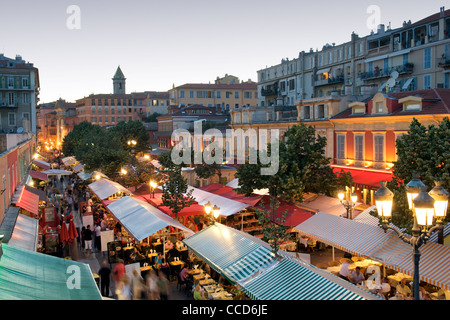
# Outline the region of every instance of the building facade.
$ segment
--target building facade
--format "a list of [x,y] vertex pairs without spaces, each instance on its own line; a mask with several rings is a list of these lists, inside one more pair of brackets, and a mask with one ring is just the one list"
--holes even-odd
[[15,59],[8,58],[0,53],[0,132],[5,133],[16,133],[27,132],[36,133],[36,106],[38,101],[39,85],[39,78],[38,69],[34,67],[32,63],[25,62],[18,54]]
[[277,100],[281,99],[285,105],[292,105],[299,100],[325,96],[333,94],[353,96],[357,99],[362,99],[380,91],[398,92],[432,88],[449,88],[450,35],[450,11],[441,8],[440,12],[414,23],[405,22],[401,28],[392,29],[381,24],[376,32],[364,37],[360,37],[353,33],[349,42],[341,44],[326,44],[321,51],[312,49],[308,52],[301,51],[298,57],[292,60],[283,59],[279,65],[268,67],[258,71],[258,80],[259,106],[266,106],[277,105]]
[[229,111],[235,108],[241,108],[244,106],[252,106],[256,105],[258,101],[257,84],[250,80],[246,82],[239,82],[239,79],[235,77],[226,75],[224,78],[218,78],[214,84],[185,84],[177,87],[173,87],[169,92],[170,105],[182,105],[186,106],[191,105],[201,105],[207,107],[219,107],[224,111]]

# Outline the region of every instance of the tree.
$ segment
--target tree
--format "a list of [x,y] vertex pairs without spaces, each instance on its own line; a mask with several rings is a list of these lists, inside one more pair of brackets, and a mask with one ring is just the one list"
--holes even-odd
[[413,215],[407,203],[405,185],[411,181],[415,173],[419,174],[422,181],[428,188],[427,192],[434,187],[434,181],[439,179],[446,190],[450,190],[450,122],[448,116],[440,122],[438,126],[432,125],[427,128],[414,118],[410,125],[408,133],[397,139],[396,145],[398,158],[392,169],[394,177],[392,181],[388,182],[387,186],[394,194],[392,217],[392,222],[399,227],[410,229],[413,223],[412,219]]
[[118,175],[115,181],[122,185],[126,187],[137,187],[150,182],[152,180],[158,184],[162,181],[161,175],[152,164],[140,161],[136,161],[122,167],[127,171],[127,173]]
[[262,201],[259,208],[255,208],[255,212],[257,216],[259,223],[262,227],[264,238],[267,242],[271,245],[272,251],[277,258],[280,246],[283,242],[291,240],[291,236],[288,231],[288,227],[284,226],[284,225],[288,211],[287,210],[283,213],[280,214],[278,211],[280,202],[274,197],[271,197],[268,209]]
[[162,205],[166,206],[170,208],[177,219],[179,213],[183,208],[188,207],[193,204],[195,200],[192,195],[192,190],[187,191],[188,187],[187,180],[183,177],[181,172],[181,168],[174,168],[170,170],[166,170],[168,177],[167,181],[163,184],[162,189]]
[[154,113],[149,116],[144,118],[143,121],[146,122],[157,122],[157,117],[161,116],[162,114],[156,112]]
[[71,156],[75,154],[76,150],[81,146],[82,141],[85,137],[94,136],[101,134],[103,134],[103,130],[99,125],[94,125],[87,121],[82,121],[82,122],[74,126],[73,130],[67,134],[63,140],[62,147],[62,153],[67,156]]
[[[337,188],[337,180],[336,176],[329,165],[331,159],[325,157],[324,152],[326,145],[326,137],[316,136],[314,127],[303,124],[292,126],[284,135],[279,145],[279,169],[277,173],[271,176],[261,176],[260,169],[264,167],[269,167],[270,165],[263,166],[259,161],[257,164],[249,164],[248,162],[237,169],[236,176],[239,180],[240,189],[239,192],[248,195],[255,189],[267,188],[272,196],[280,196],[287,201],[293,201],[303,202],[303,193],[310,192],[331,195]],[[269,145],[269,155],[273,146]]]
[[148,151],[149,147],[149,139],[150,137],[143,124],[141,121],[130,121],[126,122],[122,121],[115,126],[109,129],[110,134],[117,137],[123,149],[130,150],[130,146],[129,146],[127,141],[134,140],[138,143],[133,147],[136,153]]

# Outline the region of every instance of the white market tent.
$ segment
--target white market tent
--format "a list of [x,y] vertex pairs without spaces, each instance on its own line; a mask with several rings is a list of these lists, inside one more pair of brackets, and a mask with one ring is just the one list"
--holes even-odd
[[103,178],[88,185],[88,186],[91,190],[100,200],[104,200],[117,193],[121,192],[127,195],[132,195],[132,192],[118,183],[115,182],[105,178]]
[[62,161],[65,166],[69,166],[74,164],[78,161],[74,158],[76,157],[66,157],[62,159]]
[[97,175],[101,178],[108,178],[106,175],[98,171],[90,172],[84,171],[82,171],[78,173],[79,178],[85,181],[91,178],[92,177],[96,177]]
[[73,171],[76,173],[80,172],[84,169],[84,165],[82,164],[78,164],[73,167]]
[[32,251],[36,251],[39,225],[39,220],[19,214],[17,218],[15,226],[11,237],[8,244],[15,247],[24,249]]
[[215,205],[220,208],[220,215],[225,217],[230,216],[239,212],[245,209],[250,206],[250,205],[220,196],[194,187],[188,186],[188,191],[193,190],[192,195],[197,203],[201,205],[205,205],[209,201],[213,206]]
[[126,196],[113,202],[106,207],[122,225],[133,237],[139,241],[143,240],[168,226],[172,226],[190,234],[194,232],[179,222],[153,206],[146,202],[129,196]]
[[49,170],[41,171],[44,173],[48,175],[59,175],[57,176],[64,175],[70,175],[73,173],[70,171],[58,169],[51,169]]
[[[226,186],[231,187],[234,189],[236,189],[240,188],[239,185],[239,181],[237,178],[229,182]],[[269,195],[269,189],[257,189],[253,190],[253,193],[259,195]]]

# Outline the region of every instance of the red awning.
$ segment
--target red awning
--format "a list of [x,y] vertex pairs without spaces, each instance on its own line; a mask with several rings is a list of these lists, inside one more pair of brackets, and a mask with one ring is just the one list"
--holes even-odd
[[[277,222],[282,218],[283,215],[287,210],[287,214],[285,219],[284,226],[296,226],[302,223],[314,215],[312,212],[305,210],[294,205],[284,201],[278,198],[279,205],[274,217],[274,221]],[[263,196],[262,201],[266,213],[271,211],[271,199],[274,197],[268,196]],[[260,209],[259,205],[257,208]]]
[[379,172],[366,170],[350,169],[338,167],[333,167],[334,173],[339,173],[342,168],[345,172],[349,172],[352,176],[354,184],[364,185],[376,188],[380,188],[380,181],[391,181],[393,177],[392,173],[383,172]]
[[16,205],[17,206],[34,214],[37,215],[39,214],[39,196],[29,191],[25,188],[24,187]]
[[34,178],[46,181],[48,181],[48,178],[47,174],[40,172],[32,170],[30,170],[29,175]]
[[45,170],[51,169],[50,165],[46,162],[38,159],[34,159],[33,161],[33,165],[34,164],[40,168],[44,169]]
[[253,207],[257,205],[261,201],[261,197],[257,195],[252,196],[246,198],[244,194],[239,194],[231,187],[223,185],[218,183],[214,183],[200,188],[199,189],[230,199],[236,201],[247,204]]

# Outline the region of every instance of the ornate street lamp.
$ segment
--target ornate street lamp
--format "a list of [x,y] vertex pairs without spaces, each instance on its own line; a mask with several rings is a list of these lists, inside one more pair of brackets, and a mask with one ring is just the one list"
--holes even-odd
[[348,219],[352,219],[353,211],[356,205],[357,199],[357,195],[356,193],[352,193],[349,200],[344,200],[346,192],[345,194],[345,192],[341,190],[338,194],[338,197],[341,203],[345,208],[347,213],[347,217]]
[[[414,274],[413,281],[414,299],[419,301],[419,269],[420,253],[419,248],[428,241],[431,235],[436,231],[441,231],[443,228],[443,221],[448,203],[448,192],[439,185],[432,190],[431,195],[426,192],[426,186],[419,180],[416,174],[410,183],[407,184],[406,189],[409,207],[413,212],[414,224],[412,230],[412,236],[408,236],[402,233],[397,229],[390,226],[389,222],[392,212],[393,194],[386,186],[386,182],[381,182],[381,187],[374,195],[377,208],[378,214],[381,219],[381,226],[385,232],[389,229],[397,233],[400,239],[413,247],[414,259]],[[440,200],[437,205],[435,198]],[[437,223],[433,227],[433,220]]]
[[152,198],[154,198],[155,188],[156,190],[157,184],[155,181],[151,180],[149,183],[150,187],[150,191],[152,195]]
[[207,201],[209,202],[204,205],[206,214],[209,215],[212,209],[212,203],[211,205],[210,201]]

